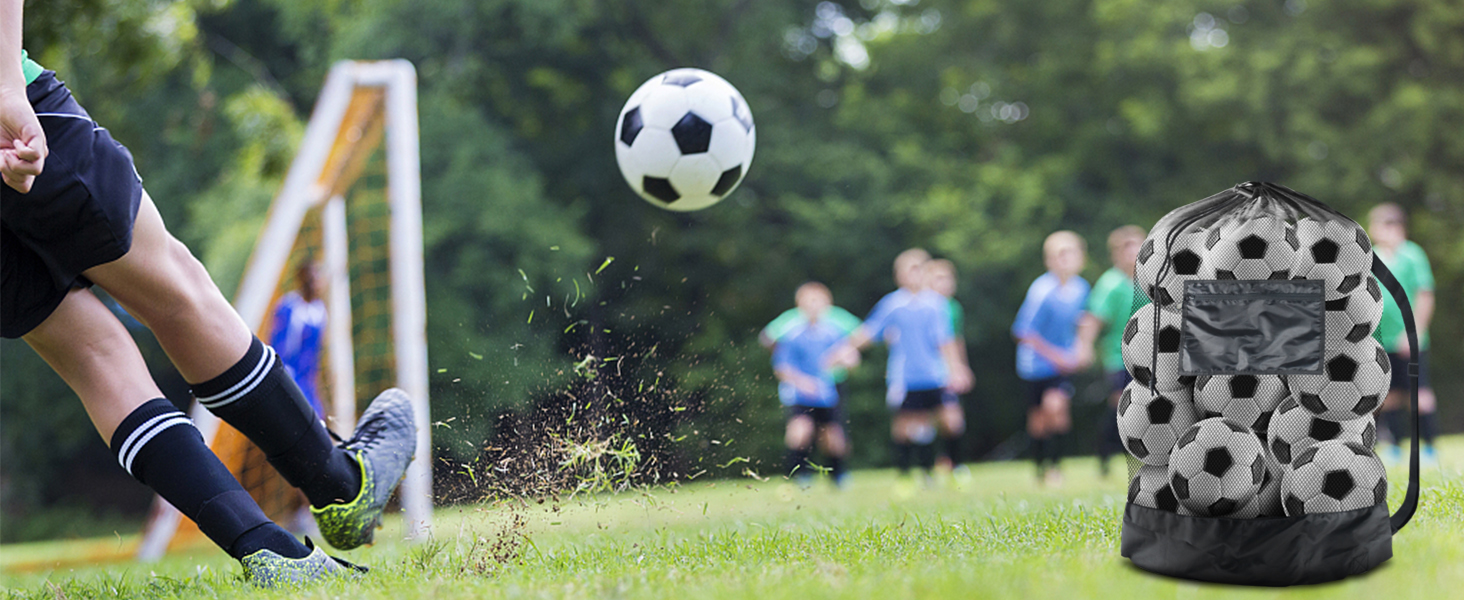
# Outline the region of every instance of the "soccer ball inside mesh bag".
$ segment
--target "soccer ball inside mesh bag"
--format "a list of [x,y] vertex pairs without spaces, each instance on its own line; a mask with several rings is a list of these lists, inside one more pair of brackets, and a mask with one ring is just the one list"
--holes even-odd
[[[1188,232],[1177,236],[1172,244],[1168,244],[1168,230],[1156,230],[1141,245],[1137,258],[1135,275],[1136,283],[1149,297],[1153,303],[1172,311],[1178,311],[1183,297],[1184,281],[1209,278],[1206,267],[1207,255],[1205,244],[1207,234],[1203,231]],[[1169,266],[1165,269],[1166,261]]]
[[632,94],[620,113],[615,132],[616,158],[622,174],[631,187],[647,201],[661,208],[676,211],[692,211],[712,206],[735,189],[747,171],[754,154],[755,128],[751,113],[741,94],[729,83],[717,75],[699,69],[684,68],[668,71],[651,78]]
[[1364,284],[1350,293],[1326,302],[1325,329],[1331,335],[1338,335],[1341,331],[1343,338],[1352,343],[1358,343],[1371,336],[1378,326],[1383,308],[1382,292],[1375,278],[1367,277]]
[[1194,396],[1197,412],[1206,417],[1220,416],[1247,426],[1257,432],[1267,431],[1274,410],[1288,394],[1285,384],[1278,375],[1244,375],[1201,376],[1196,380]]
[[1144,384],[1134,381],[1127,386],[1122,393],[1118,410],[1118,429],[1125,449],[1133,456],[1147,465],[1166,465],[1169,461],[1171,452],[1180,436],[1196,422],[1189,391],[1184,388],[1152,394]]
[[1256,435],[1244,425],[1217,417],[1199,421],[1181,436],[1170,458],[1168,469],[1172,488],[1180,503],[1199,516],[1223,516],[1231,514],[1251,500],[1258,492],[1264,480],[1267,467],[1264,449]]
[[1336,440],[1319,443],[1296,456],[1293,462],[1285,470],[1282,482],[1282,502],[1287,516],[1354,510],[1385,503],[1387,491],[1386,473],[1380,460],[1367,448],[1355,442]]
[[1349,221],[1337,220],[1320,221],[1308,218],[1299,221],[1296,225],[1296,234],[1301,246],[1297,262],[1293,270],[1293,278],[1325,280],[1325,300],[1332,301],[1345,296],[1362,287],[1369,276],[1372,259],[1371,243],[1364,230],[1356,224]]
[[1267,216],[1259,216],[1211,227],[1206,238],[1208,257],[1202,271],[1213,279],[1226,280],[1285,280],[1291,277],[1293,267],[1296,262],[1300,243],[1293,228],[1283,220]]
[[[1126,325],[1122,337],[1121,351],[1123,362],[1135,381],[1147,386],[1153,378],[1155,388],[1162,391],[1172,390],[1184,387],[1195,380],[1193,376],[1179,376],[1180,361],[1181,321],[1179,313],[1159,310],[1159,327],[1156,333],[1154,326],[1155,307],[1150,303],[1134,313]],[[1157,359],[1154,353],[1157,346]]]
[[1330,345],[1325,354],[1322,375],[1292,375],[1287,378],[1292,391],[1303,408],[1322,418],[1338,421],[1354,420],[1371,414],[1380,406],[1390,384],[1391,366],[1386,353],[1379,342],[1368,336],[1358,343],[1351,343],[1339,340]]
[[1281,497],[1281,484],[1285,466],[1273,457],[1266,455],[1266,470],[1261,486],[1255,496],[1229,516],[1240,519],[1250,519],[1262,517],[1279,517],[1285,515]]
[[1370,449],[1376,442],[1376,429],[1374,418],[1370,416],[1344,421],[1336,421],[1321,418],[1301,406],[1295,397],[1289,397],[1281,403],[1273,415],[1268,433],[1268,448],[1275,459],[1283,464],[1289,464],[1294,457],[1321,442],[1336,440],[1357,442]]
[[1144,465],[1138,471],[1129,484],[1128,501],[1133,504],[1179,514],[1190,515],[1190,511],[1178,503],[1169,482],[1168,471],[1164,466]]

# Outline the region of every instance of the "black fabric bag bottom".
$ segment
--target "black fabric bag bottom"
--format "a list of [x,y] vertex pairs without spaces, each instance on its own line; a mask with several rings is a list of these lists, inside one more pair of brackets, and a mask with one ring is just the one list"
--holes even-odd
[[1346,512],[1257,519],[1197,518],[1130,504],[1125,508],[1120,551],[1139,568],[1162,575],[1216,583],[1263,586],[1289,586],[1329,582],[1370,571],[1392,557],[1392,531],[1386,504]]

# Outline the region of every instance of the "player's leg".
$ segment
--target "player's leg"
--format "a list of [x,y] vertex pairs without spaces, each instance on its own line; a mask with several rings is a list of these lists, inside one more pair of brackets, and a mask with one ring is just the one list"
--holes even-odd
[[110,311],[89,290],[74,289],[45,321],[22,337],[79,396],[98,431],[129,474],[150,487],[197,524],[203,533],[237,560],[265,549],[287,558],[300,559],[312,554],[308,548],[267,518],[253,500],[204,443],[193,422],[161,396],[131,336]]
[[810,470],[807,465],[813,439],[815,426],[812,417],[798,407],[794,407],[792,413],[786,424],[785,435],[785,446],[787,450],[786,461],[786,469],[789,477],[805,478],[809,476]]
[[399,390],[389,390],[372,403],[359,422],[355,437],[339,448],[271,349],[255,338],[215,286],[201,263],[167,230],[153,202],[144,193],[136,215],[131,249],[120,259],[89,269],[83,273],[114,296],[128,311],[152,329],[161,345],[189,383],[198,401],[255,443],[285,480],[304,491],[319,519],[323,537],[337,548],[350,549],[370,541],[388,497],[404,473],[415,446],[412,406]]
[[1055,484],[1060,483],[1059,469],[1063,450],[1061,440],[1062,435],[1068,432],[1071,427],[1070,407],[1071,393],[1065,385],[1060,384],[1049,388],[1044,392],[1041,411],[1046,414],[1049,436],[1049,462],[1051,467],[1049,471],[1049,483]]
[[1419,355],[1419,436],[1421,444],[1421,454],[1422,464],[1429,466],[1437,465],[1438,460],[1435,448],[1435,441],[1438,429],[1436,412],[1437,406],[1437,398],[1429,380],[1429,373],[1428,362],[1429,354],[1428,350],[1422,350]]
[[845,461],[848,450],[848,444],[844,428],[836,413],[837,409],[830,409],[831,418],[819,427],[819,440],[821,449],[828,456],[830,464],[830,474],[836,484],[841,488],[846,484]]
[[961,458],[960,454],[961,440],[965,432],[965,424],[964,411],[958,396],[951,392],[945,392],[942,397],[942,403],[938,411],[938,422],[941,435],[944,441],[944,446],[941,458],[944,468],[953,470],[960,462]]
[[1390,364],[1390,386],[1378,415],[1378,426],[1388,432],[1389,445],[1384,452],[1380,453],[1382,458],[1392,464],[1399,464],[1402,460],[1401,444],[1410,434],[1407,419],[1410,398],[1408,392],[1410,384],[1408,362],[1400,353],[1388,353]]
[[1049,426],[1047,422],[1047,415],[1042,409],[1042,400],[1046,387],[1043,381],[1025,382],[1028,387],[1028,402],[1026,430],[1031,442],[1033,460],[1039,482],[1043,480],[1046,470],[1046,462],[1048,457],[1049,441]]
[[[908,415],[901,408],[908,394],[902,391],[898,402],[892,403],[894,409],[891,414],[891,439],[894,461],[898,474],[902,476],[908,473],[911,459],[912,448],[909,437]],[[895,394],[892,390],[889,394]]]

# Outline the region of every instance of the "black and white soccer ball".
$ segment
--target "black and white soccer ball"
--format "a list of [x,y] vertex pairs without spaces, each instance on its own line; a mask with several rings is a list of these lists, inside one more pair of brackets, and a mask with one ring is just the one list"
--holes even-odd
[[668,71],[651,78],[632,94],[619,114],[615,134],[616,158],[622,174],[632,189],[653,205],[673,211],[693,211],[711,206],[732,192],[746,174],[754,154],[756,131],[750,109],[739,91],[721,77],[700,69],[682,68]]
[[[1180,365],[1181,320],[1180,313],[1156,309],[1152,303],[1137,310],[1126,324],[1121,340],[1121,353],[1125,366],[1132,377],[1146,387],[1153,378],[1155,389],[1167,391],[1183,388],[1194,381],[1194,377],[1179,375]],[[1158,330],[1155,329],[1154,317],[1157,311],[1159,316]],[[1157,357],[1153,352],[1157,348]]]
[[1130,383],[1121,394],[1117,417],[1120,436],[1126,450],[1133,456],[1147,465],[1167,465],[1170,459],[1170,454],[1180,436],[1197,421],[1188,389],[1182,388],[1153,395],[1145,385],[1136,381]]
[[1199,516],[1224,516],[1233,513],[1255,497],[1264,481],[1267,468],[1264,448],[1253,431],[1238,423],[1217,417],[1199,421],[1181,436],[1170,458],[1168,469],[1172,488],[1180,503]]
[[1341,298],[1364,286],[1365,282],[1369,277],[1372,260],[1371,242],[1363,228],[1350,221],[1338,220],[1319,221],[1315,219],[1305,218],[1297,223],[1295,229],[1301,248],[1292,276],[1296,279],[1316,279],[1325,281],[1325,299],[1329,301]]
[[1172,243],[1168,243],[1168,230],[1156,230],[1141,244],[1136,263],[1135,280],[1140,289],[1157,305],[1171,311],[1179,311],[1183,297],[1184,283],[1190,280],[1210,278],[1210,274],[1206,267],[1208,252],[1205,247],[1207,233],[1203,230],[1186,232],[1178,235]]
[[1208,257],[1202,270],[1210,279],[1227,280],[1285,280],[1291,278],[1300,247],[1300,242],[1293,227],[1284,220],[1270,216],[1255,216],[1245,219],[1231,221],[1211,227],[1206,238]]
[[1337,421],[1321,418],[1299,404],[1295,397],[1288,397],[1277,409],[1272,417],[1271,426],[1267,434],[1268,448],[1275,459],[1280,463],[1289,464],[1294,457],[1321,442],[1337,440],[1355,442],[1369,448],[1375,445],[1377,438],[1375,421],[1372,415],[1345,421]]
[[1383,309],[1383,299],[1382,292],[1376,279],[1368,275],[1363,285],[1347,294],[1325,303],[1325,330],[1330,335],[1337,335],[1339,331],[1348,342],[1357,343],[1372,335],[1378,326]]
[[1197,412],[1204,417],[1220,416],[1244,425],[1259,433],[1267,431],[1274,410],[1288,395],[1286,385],[1280,376],[1272,375],[1240,375],[1200,376],[1195,380],[1194,395]]
[[1143,465],[1131,480],[1128,492],[1128,501],[1132,504],[1185,515],[1192,515],[1190,511],[1179,503],[1173,492],[1169,480],[1167,468],[1163,466],[1151,465]]
[[1271,455],[1265,455],[1266,469],[1263,481],[1255,497],[1231,514],[1230,518],[1249,519],[1268,517],[1280,517],[1285,516],[1281,495],[1281,485],[1285,467]]
[[1286,468],[1282,483],[1282,498],[1284,510],[1288,516],[1355,510],[1385,503],[1387,494],[1386,472],[1381,462],[1369,449],[1358,443],[1350,441],[1336,440],[1319,443],[1296,456],[1292,463]]
[[1380,343],[1368,336],[1356,344],[1339,340],[1334,344],[1330,344],[1325,353],[1322,374],[1308,375],[1289,375],[1287,380],[1300,405],[1317,416],[1336,421],[1348,421],[1368,416],[1379,408],[1389,387],[1391,376],[1391,365]]

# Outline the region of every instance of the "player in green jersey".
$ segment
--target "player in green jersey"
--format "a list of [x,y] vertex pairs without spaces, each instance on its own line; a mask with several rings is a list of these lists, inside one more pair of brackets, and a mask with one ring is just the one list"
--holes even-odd
[[[926,287],[946,298],[953,333],[961,366],[970,374],[966,340],[963,333],[964,323],[964,309],[955,298],[957,274],[953,262],[945,259],[934,259],[925,263],[924,270]],[[959,393],[947,389],[943,394],[937,421],[938,432],[945,442],[941,455],[937,459],[937,466],[944,470],[964,475],[969,473],[961,464],[960,442],[965,430],[965,416]]]
[[[1385,203],[1374,207],[1369,213],[1369,234],[1373,241],[1375,254],[1381,258],[1405,290],[1414,313],[1419,341],[1419,436],[1423,442],[1421,451],[1423,464],[1437,464],[1437,457],[1434,448],[1434,440],[1437,434],[1436,397],[1428,378],[1429,339],[1428,330],[1435,308],[1434,280],[1429,260],[1421,247],[1407,239],[1405,212],[1397,204]],[[1393,462],[1401,461],[1401,449],[1398,442],[1408,434],[1404,419],[1407,407],[1407,365],[1409,350],[1401,310],[1389,294],[1384,294],[1384,311],[1375,334],[1386,350],[1392,363],[1392,381],[1382,409],[1382,421],[1392,433],[1393,442],[1385,455]]]
[[1140,292],[1133,282],[1138,251],[1146,236],[1145,229],[1134,225],[1126,225],[1112,231],[1108,237],[1108,247],[1113,266],[1097,280],[1089,297],[1085,313],[1079,322],[1079,340],[1080,363],[1084,365],[1092,364],[1096,356],[1110,384],[1109,407],[1102,423],[1098,450],[1101,474],[1105,477],[1109,474],[1109,457],[1123,449],[1117,427],[1117,408],[1122,391],[1132,379],[1123,364],[1121,350],[1123,330],[1134,313],[1148,303],[1148,297]]

